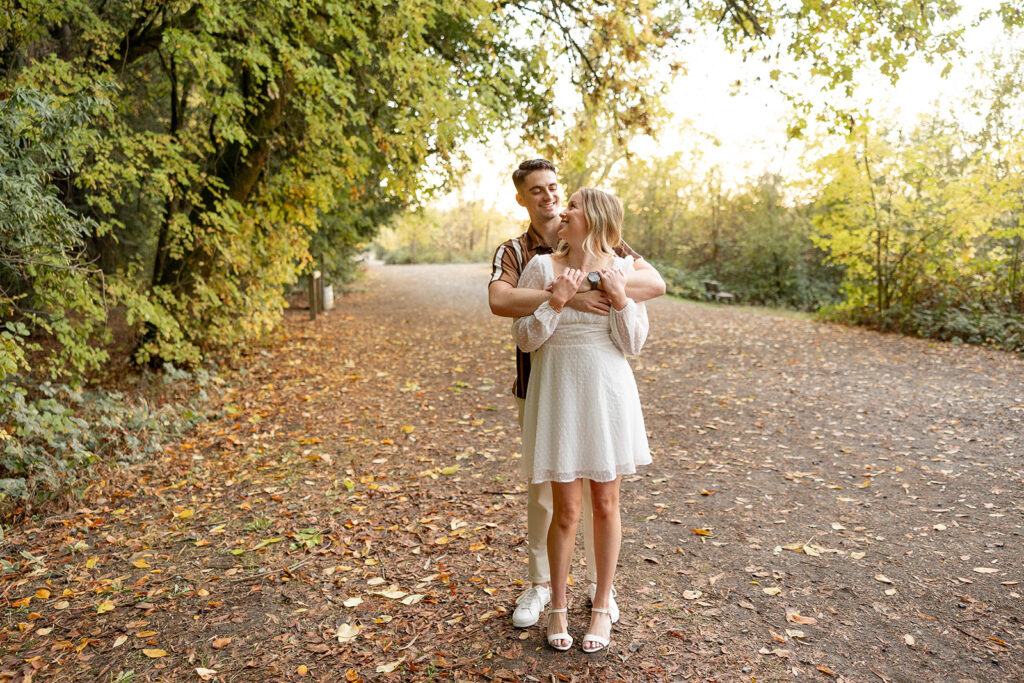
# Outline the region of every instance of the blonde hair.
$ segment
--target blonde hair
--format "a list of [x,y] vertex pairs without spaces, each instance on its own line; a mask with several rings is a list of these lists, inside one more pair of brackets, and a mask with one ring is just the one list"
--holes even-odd
[[[587,223],[588,233],[582,244],[585,253],[598,258],[614,254],[614,249],[620,245],[623,216],[623,209],[619,200],[612,194],[592,188],[580,188],[578,192],[584,216]],[[568,253],[569,245],[562,240],[555,250],[555,254],[562,256]]]

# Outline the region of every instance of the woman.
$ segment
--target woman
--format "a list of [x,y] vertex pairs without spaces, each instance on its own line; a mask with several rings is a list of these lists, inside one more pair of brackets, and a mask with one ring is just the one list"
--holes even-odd
[[[558,233],[561,242],[553,254],[534,256],[522,273],[518,286],[551,291],[551,298],[530,315],[513,322],[513,332],[519,348],[532,354],[532,369],[523,412],[523,471],[531,483],[552,482],[553,517],[547,538],[551,571],[552,597],[548,628],[548,643],[557,650],[569,650],[574,639],[567,633],[566,584],[574,547],[583,486],[590,486],[598,580],[589,628],[582,649],[591,654],[609,646],[612,621],[609,601],[621,542],[619,495],[620,477],[651,461],[636,384],[625,354],[637,354],[646,339],[648,324],[645,306],[625,297],[625,273],[633,270],[633,257],[619,258],[612,251],[621,241],[622,206],[613,195],[585,187],[571,197]],[[578,290],[588,274],[598,273],[600,286],[612,301],[610,315],[604,316],[563,307]]]

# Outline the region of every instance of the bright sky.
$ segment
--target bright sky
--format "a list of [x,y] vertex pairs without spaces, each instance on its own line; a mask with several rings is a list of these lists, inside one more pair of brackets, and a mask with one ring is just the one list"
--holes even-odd
[[[755,60],[744,64],[740,55],[728,53],[714,34],[699,36],[681,50],[681,61],[687,65],[688,73],[675,79],[665,104],[674,117],[655,141],[644,139],[634,141],[634,151],[643,157],[662,155],[693,146],[694,138],[700,140],[705,164],[721,166],[726,182],[738,183],[769,170],[791,177],[798,173],[802,143],[786,139],[786,123],[791,111],[782,95],[767,86],[767,72],[776,65]],[[910,126],[922,115],[957,102],[978,78],[977,62],[992,48],[1009,41],[997,19],[992,19],[968,31],[965,36],[966,58],[957,64],[946,78],[941,78],[942,63],[928,64],[922,59],[913,59],[894,89],[881,77],[863,76],[856,95],[858,101],[868,103],[875,117]],[[471,165],[461,190],[462,197],[477,197],[518,218],[525,218],[515,201],[510,175],[519,160],[499,138],[486,145],[475,145],[469,150]],[[973,16],[986,6],[998,6],[998,0],[977,0],[967,3]],[[746,84],[737,94],[730,85],[739,79]],[[438,201],[441,205],[455,202],[454,194]],[[760,74],[761,83],[754,80]]]

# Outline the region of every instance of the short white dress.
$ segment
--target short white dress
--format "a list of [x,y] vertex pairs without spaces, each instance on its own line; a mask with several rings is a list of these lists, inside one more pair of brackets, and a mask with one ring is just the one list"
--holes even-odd
[[[647,337],[649,326],[645,305],[628,298],[626,307],[607,316],[578,311],[566,306],[559,314],[545,302],[531,315],[514,320],[512,333],[519,348],[531,354],[531,369],[523,412],[523,475],[532,483],[573,481],[581,478],[603,483],[622,475],[635,473],[637,467],[652,462],[636,382],[626,356],[638,353]],[[518,287],[544,289],[555,279],[550,254],[532,257],[520,277]],[[626,273],[633,271],[633,257],[615,257],[612,266]]]

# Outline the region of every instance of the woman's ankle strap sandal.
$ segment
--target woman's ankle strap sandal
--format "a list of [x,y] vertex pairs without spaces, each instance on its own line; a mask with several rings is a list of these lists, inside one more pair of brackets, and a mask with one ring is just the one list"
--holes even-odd
[[[561,633],[551,634],[547,635],[548,644],[553,648],[559,651],[567,651],[573,646],[573,637],[566,632]],[[567,613],[567,608],[552,608],[548,610],[549,620],[549,624],[551,615],[556,614],[562,614]],[[562,647],[555,644],[556,641],[564,641],[568,643]]]
[[[584,652],[590,654],[595,653],[607,648],[610,643],[610,639],[599,635],[589,633],[584,636],[583,641],[584,644],[582,648]],[[611,620],[612,613],[610,609],[596,608],[592,608],[592,613],[600,613],[608,615]],[[599,644],[596,648],[587,648],[586,644],[588,641]]]

